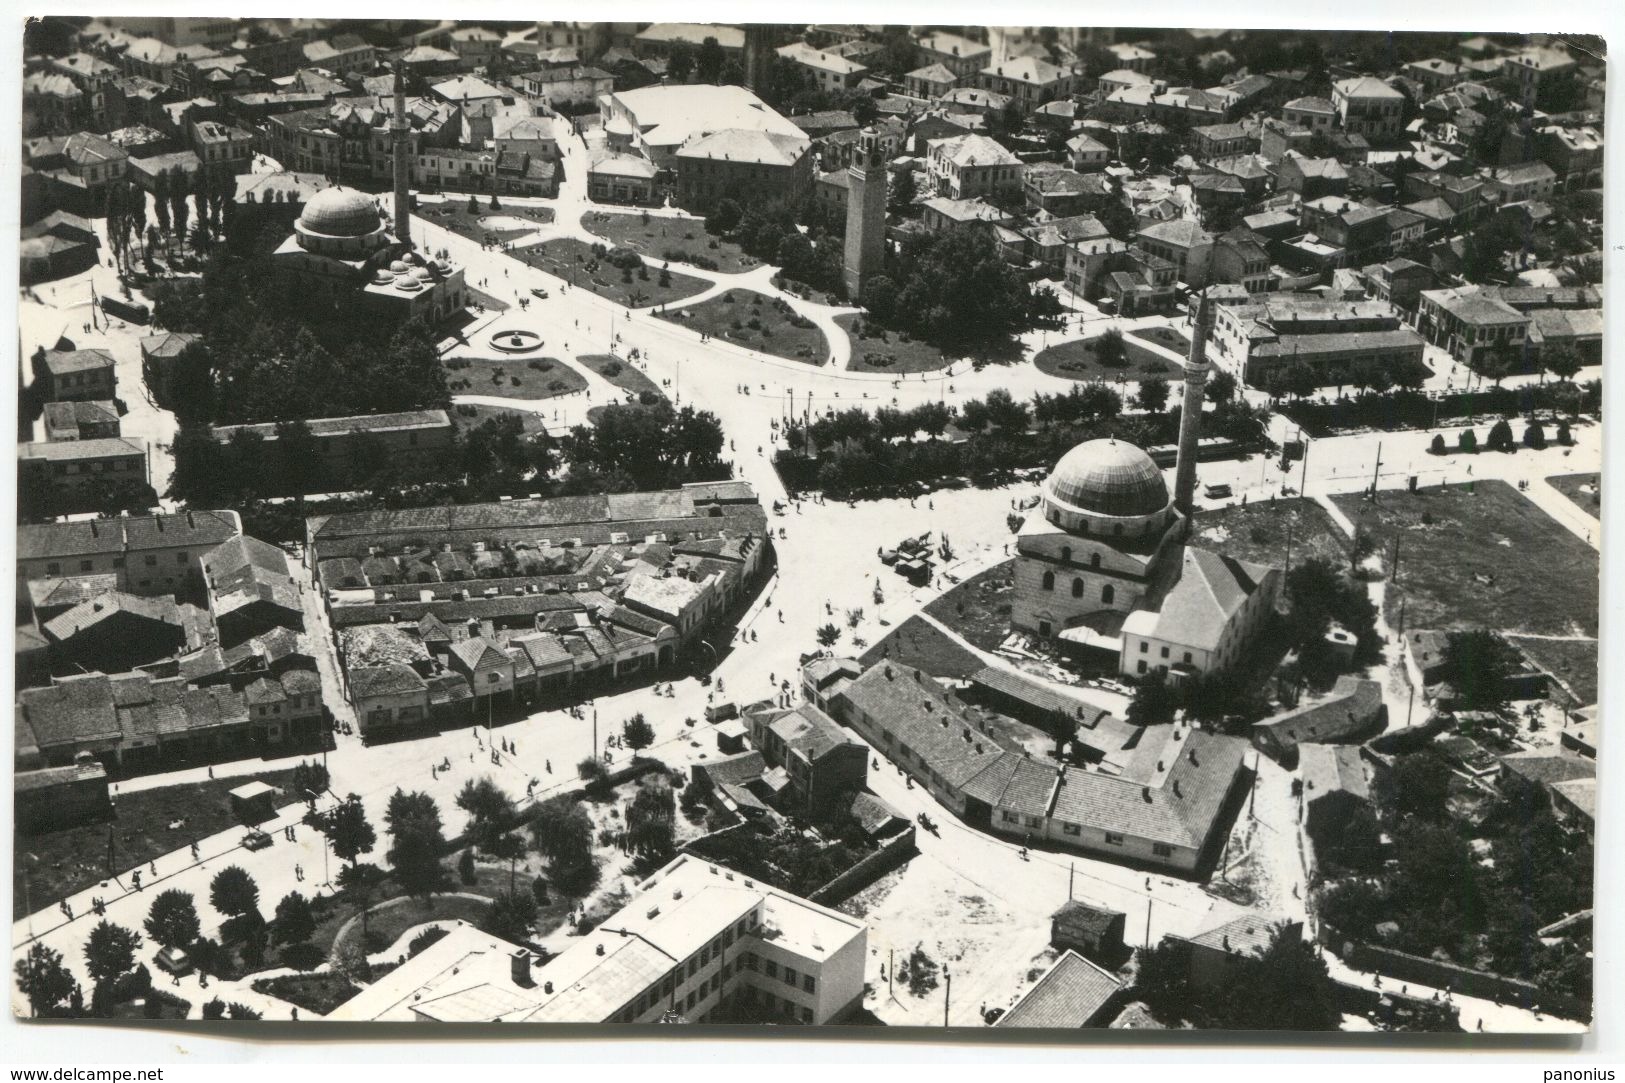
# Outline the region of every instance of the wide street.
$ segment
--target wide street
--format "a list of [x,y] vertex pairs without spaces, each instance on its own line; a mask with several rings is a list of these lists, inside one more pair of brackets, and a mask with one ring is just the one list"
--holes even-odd
[[[586,422],[586,410],[622,394],[573,360],[579,354],[613,352],[636,363],[679,404],[716,413],[730,446],[724,452],[769,508],[786,501],[784,514],[770,515],[779,567],[720,654],[712,688],[682,679],[669,697],[644,686],[601,697],[580,712],[543,711],[494,731],[516,749],[492,759],[491,733],[482,725],[370,748],[344,734],[327,758],[334,796],[358,794],[381,837],[370,859],[382,861],[384,805],[396,787],[426,791],[436,799],[450,836],[464,823],[454,797],[466,781],[489,775],[512,797],[539,799],[576,785],[575,762],[598,753],[626,718],[641,711],[657,731],[649,753],[677,770],[717,754],[714,728],[702,721],[708,702],[764,700],[786,679],[795,687],[800,654],[816,648],[816,629],[828,622],[843,630],[837,652],[856,654],[954,583],[1004,560],[1011,538],[1005,519],[1012,505],[1036,493],[1036,481],[985,490],[967,486],[909,500],[791,503],[771,461],[782,420],[828,409],[963,401],[1002,387],[1018,399],[1071,386],[1027,363],[899,377],[847,371],[850,345],[832,321],[843,310],[807,303],[774,290],[763,267],[736,277],[680,267],[712,283],[709,293],[737,285],[784,298],[830,337],[833,363],[813,365],[771,357],[620,306],[419,217],[413,233],[423,247],[448,250],[475,287],[502,299],[529,299],[531,287],[545,287],[550,297],[475,321],[457,352],[478,354],[492,330],[523,327],[542,335],[543,354],[573,365],[587,380],[589,393],[530,401],[471,393],[456,400],[539,412],[552,432]],[[956,964],[950,1022],[978,1025],[981,1004],[1003,1004],[1046,941],[1049,916],[1069,892],[1128,914],[1130,944],[1196,929],[1231,905],[1192,881],[1167,878],[1080,856],[1036,851],[1023,860],[1018,846],[968,828],[881,758],[869,784],[903,816],[931,815],[941,834],[919,833],[920,855],[901,873],[901,899],[919,882],[992,900],[1014,921]],[[1576,448],[1495,454],[1431,456],[1425,432],[1356,434],[1311,441],[1307,464],[1286,475],[1267,457],[1202,464],[1200,483],[1229,483],[1236,501],[1270,500],[1286,485],[1316,499],[1366,488],[1401,489],[1413,474],[1424,485],[1488,478],[1528,482],[1527,497],[1575,534],[1600,546],[1597,522],[1543,482],[1546,476],[1589,470],[1600,458],[1600,426],[1576,426]],[[315,832],[299,827],[292,842],[277,833],[305,811],[295,803],[269,829],[275,844],[256,853],[240,849],[238,831],[202,840],[198,862],[184,848],[159,859],[138,892],[126,874],[72,898],[73,921],[49,905],[14,924],[14,950],[20,954],[36,936],[61,952],[88,989],[82,945],[93,923],[89,896],[105,899],[109,920],[139,930],[154,891],[177,886],[198,898],[206,936],[216,933],[219,917],[206,904],[209,881],[226,864],[240,864],[256,878],[267,914],[287,890],[315,891],[336,868]],[[118,358],[121,395],[131,406],[125,431],[164,446],[174,437],[174,418],[145,402],[135,328],[83,333],[90,287],[83,275],[40,290],[24,307],[24,356],[65,330],[78,346],[105,346]],[[1252,809],[1259,829],[1276,840],[1261,850],[1274,911],[1299,918],[1306,893],[1289,774],[1265,760]],[[511,201],[552,207],[556,219],[536,235],[596,240],[584,227],[586,147],[559,125],[565,182],[557,200]],[[930,586],[912,587],[875,559],[876,551],[925,532],[950,539],[956,555]],[[933,934],[923,920],[899,919],[870,928],[870,982],[882,989],[878,965]],[[1483,1019],[1486,1030],[1567,1029],[1568,1024],[1508,1008],[1463,1002],[1463,1020]],[[899,1024],[940,1023],[945,991],[871,1005],[882,1019]],[[195,975],[178,992],[198,1005],[214,994],[263,1008],[269,1018],[287,1018],[288,1007],[233,984],[200,989]],[[323,634],[323,689],[340,722],[350,720],[329,638]],[[1091,337],[1106,326],[1179,325],[1165,316],[1121,322],[1079,310],[1078,325]],[[203,768],[123,781],[123,792],[196,780]],[[297,762],[242,761],[216,768],[217,775],[248,775]],[[166,450],[155,450],[154,483],[162,494],[170,468]],[[1123,698],[1091,689],[1101,706],[1121,712]],[[324,629],[305,568],[307,613]],[[97,269],[97,290],[117,288],[109,268]],[[1333,973],[1348,980],[1371,981],[1332,960]],[[1055,333],[1027,336],[1032,347],[1065,340]],[[1277,416],[1271,434],[1284,438],[1291,426]]]

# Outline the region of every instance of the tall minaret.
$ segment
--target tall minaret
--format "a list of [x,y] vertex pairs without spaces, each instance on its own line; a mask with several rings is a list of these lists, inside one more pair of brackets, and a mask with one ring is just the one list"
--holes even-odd
[[394,70],[394,102],[391,120],[391,133],[393,158],[394,226],[397,241],[411,248],[410,225],[409,166],[409,126],[406,114],[404,87],[402,77],[402,64],[397,60]]
[[849,299],[854,303],[860,303],[863,289],[869,280],[881,273],[884,262],[888,184],[887,168],[879,136],[873,127],[861,131],[856,155],[848,171],[848,196],[843,265],[843,279]]
[[1194,490],[1206,383],[1211,368],[1206,358],[1206,342],[1213,317],[1211,304],[1205,289],[1195,301],[1196,307],[1188,355],[1184,368],[1184,393],[1179,433],[1174,495],[1174,505],[1185,518],[1188,532],[1193,513]]

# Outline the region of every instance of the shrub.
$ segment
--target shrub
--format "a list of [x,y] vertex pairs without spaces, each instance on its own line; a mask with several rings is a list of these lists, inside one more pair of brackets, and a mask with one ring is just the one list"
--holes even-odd
[[425,929],[410,941],[408,947],[408,957],[415,957],[448,934],[447,930],[437,925],[433,925]]
[[1441,455],[1446,453],[1446,444],[1443,434],[1435,434],[1430,445],[1430,453],[1437,455]]
[[216,996],[202,1006],[202,1017],[206,1020],[219,1020],[224,1017],[226,1010],[226,1004]]
[[1472,429],[1465,429],[1460,434],[1458,438],[1458,450],[1469,453],[1476,452],[1478,445],[1476,434]]
[[1525,428],[1522,441],[1525,446],[1532,449],[1542,449],[1547,446],[1547,441],[1543,426],[1537,421],[1531,421]]
[[461,853],[458,864],[459,877],[464,885],[473,885],[476,881],[474,858],[472,848],[467,848]]
[[603,366],[599,373],[606,378],[613,378],[619,375],[623,371],[623,367],[619,361],[611,361]]

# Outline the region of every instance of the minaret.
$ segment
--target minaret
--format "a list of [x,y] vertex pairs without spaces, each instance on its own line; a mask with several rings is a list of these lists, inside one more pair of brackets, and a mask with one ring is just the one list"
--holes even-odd
[[1211,368],[1206,358],[1206,342],[1213,317],[1211,304],[1204,289],[1197,299],[1188,356],[1184,368],[1184,392],[1179,434],[1173,505],[1186,519],[1186,529],[1188,533],[1193,513],[1194,489],[1206,382]]
[[886,165],[878,133],[870,126],[861,132],[855,158],[848,170],[848,197],[843,269],[843,278],[849,299],[856,303],[860,301],[864,287],[871,278],[881,272],[884,261],[887,198],[888,194]]
[[408,247],[412,245],[410,233],[409,160],[409,126],[406,114],[405,98],[401,63],[397,61],[394,71],[394,102],[391,120],[391,133],[393,160],[394,228],[397,240]]

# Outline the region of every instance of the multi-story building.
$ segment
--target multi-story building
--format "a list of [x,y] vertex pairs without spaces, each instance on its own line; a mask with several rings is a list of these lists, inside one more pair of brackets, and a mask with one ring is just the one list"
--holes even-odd
[[100,507],[99,491],[102,486],[130,484],[144,486],[149,483],[146,442],[122,437],[108,437],[82,440],[30,442],[19,445],[20,482],[26,485],[38,485],[36,492],[46,499],[55,515],[89,511]]
[[117,396],[116,363],[111,354],[101,348],[75,350],[48,350],[35,358],[35,376],[44,400],[58,402],[111,400]]
[[1280,293],[1261,299],[1218,303],[1209,343],[1208,357],[1251,387],[1265,387],[1302,364],[1320,385],[1347,383],[1362,373],[1380,369],[1396,382],[1424,370],[1422,337],[1408,327],[1393,306],[1379,301],[1332,301],[1315,294]]
[[793,1024],[818,1025],[840,1022],[863,1006],[868,931],[860,921],[692,855],[682,855],[638,885],[626,905],[556,956],[541,964],[526,950],[463,925],[338,1008],[328,1018],[355,1021],[655,1024],[664,1020],[726,1021],[741,1005]]
[[1213,249],[1213,238],[1194,221],[1182,218],[1145,227],[1136,233],[1135,242],[1140,248],[1173,264],[1179,279],[1194,290],[1206,286]]
[[1483,178],[1486,194],[1495,196],[1501,206],[1546,198],[1557,190],[1557,173],[1542,160],[1506,166],[1489,167]]
[[199,581],[201,557],[222,543],[241,534],[241,521],[236,511],[192,511],[183,513],[125,517],[74,522],[23,525],[18,527],[17,570],[20,594],[25,583],[87,576],[112,575],[119,590],[140,595],[173,594]]
[[1368,75],[1340,80],[1334,84],[1332,101],[1337,113],[1339,125],[1345,131],[1380,140],[1396,137],[1402,129],[1404,95],[1381,80]]
[[1571,55],[1564,49],[1548,47],[1540,47],[1520,52],[1504,58],[1502,62],[1502,74],[1514,80],[1519,86],[1521,103],[1526,107],[1533,107],[1542,84],[1553,78],[1574,72],[1578,65]]
[[992,58],[992,50],[988,45],[949,32],[934,32],[916,41],[916,51],[918,64],[925,67],[940,64],[960,79],[973,76],[987,66]]
[[1214,125],[1206,125],[1191,129],[1192,148],[1199,159],[1206,160],[1250,153],[1258,149],[1258,137],[1248,127],[1239,123],[1225,123]]
[[976,76],[977,85],[993,92],[1007,96],[1023,110],[1030,111],[1044,103],[1068,97],[1077,89],[1077,76],[1065,68],[1038,57],[1022,56],[998,61],[982,69]]
[[998,143],[984,136],[973,134],[934,141],[930,146],[927,163],[929,187],[935,194],[953,199],[967,199],[986,196],[991,197],[1019,192],[1025,168],[1020,159]]
[[866,66],[840,55],[798,41],[778,48],[777,55],[809,74],[818,90],[830,93],[837,93],[853,89],[868,71]]
[[691,211],[704,211],[724,197],[748,198],[753,204],[774,204],[787,207],[795,206],[812,191],[811,141],[799,133],[793,136],[749,128],[719,130],[692,140],[676,152],[678,204]]
[[1238,227],[1215,238],[1211,263],[1212,269],[1211,282],[1239,285],[1250,294],[1268,292],[1274,288],[1277,280],[1271,269],[1271,261],[1264,238],[1244,227]]
[[1602,185],[1603,137],[1596,127],[1567,127],[1549,126],[1536,130],[1537,154],[1556,172],[1560,190],[1566,192]]
[[959,84],[960,76],[944,64],[938,63],[930,63],[907,73],[904,77],[904,92],[909,96],[927,100],[933,100],[953,89]]
[[[376,415],[312,419],[306,422],[318,460],[319,470],[312,480],[318,492],[348,485],[356,459],[370,453],[390,461],[416,465],[436,462],[450,452],[454,442],[454,428],[445,410],[436,409]],[[218,426],[211,430],[218,441],[229,444],[242,433],[257,439],[265,455],[274,456],[280,435],[276,423]],[[304,495],[290,492],[279,495]]]
[[110,400],[100,401],[52,402],[45,404],[42,421],[47,441],[84,440],[111,438],[120,436],[120,421],[115,403]]
[[1291,100],[1282,105],[1281,118],[1289,127],[1323,133],[1331,132],[1338,115],[1338,109],[1330,100],[1312,95]]
[[796,809],[805,814],[818,814],[850,803],[852,796],[865,788],[869,761],[868,749],[852,738],[820,708],[809,703],[792,710],[765,710],[752,713],[747,719],[752,742],[771,765],[785,769]]
[[728,130],[752,130],[801,139],[806,136],[796,125],[776,112],[746,87],[732,86],[693,85],[657,85],[600,96],[599,103],[610,150],[639,152],[662,169],[675,168],[677,150],[711,133]]

